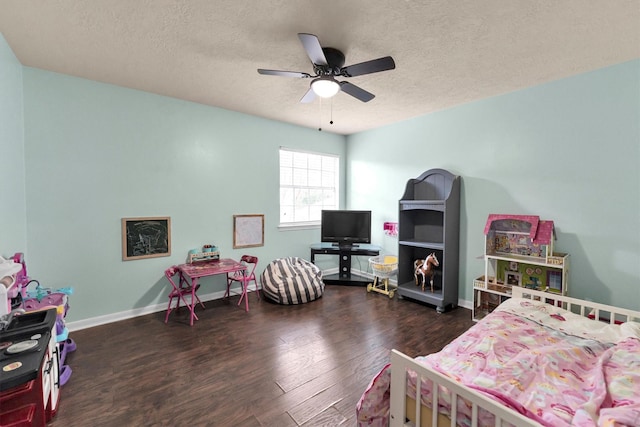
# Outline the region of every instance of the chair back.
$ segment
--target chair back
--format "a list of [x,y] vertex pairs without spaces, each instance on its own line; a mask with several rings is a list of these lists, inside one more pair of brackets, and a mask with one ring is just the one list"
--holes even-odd
[[165,275],[175,290],[178,290],[179,286],[174,282],[173,277],[178,273],[178,269],[175,265],[170,267],[165,270]]
[[[198,283],[194,287],[182,277],[178,266],[174,265],[165,270],[165,276],[172,286],[172,290],[170,291],[168,296],[169,300],[165,317],[165,323],[167,323],[169,315],[173,310],[179,310],[182,301],[183,306],[189,309],[190,313],[190,324],[193,325],[193,319],[197,320],[198,318],[194,311],[197,303],[201,305],[204,310],[205,306],[199,298],[196,293],[200,286]],[[174,300],[176,300],[175,307],[171,307]],[[190,297],[190,302],[184,297]],[[178,283],[174,282],[174,277],[176,278]]]
[[241,258],[240,262],[246,265],[247,266],[246,277],[249,278],[254,277],[254,273],[258,262],[258,258],[254,256],[248,255],[243,255]]

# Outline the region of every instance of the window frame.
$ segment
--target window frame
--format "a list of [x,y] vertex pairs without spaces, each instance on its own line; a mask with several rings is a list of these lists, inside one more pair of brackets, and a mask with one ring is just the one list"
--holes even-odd
[[[317,228],[320,226],[321,218],[311,220],[283,222],[283,206],[292,206],[295,212],[295,205],[287,205],[283,204],[283,189],[292,189],[294,192],[296,189],[309,190],[319,190],[332,191],[335,203],[326,205],[321,204],[320,209],[339,209],[340,203],[340,156],[336,154],[326,153],[280,146],[278,151],[279,171],[279,228],[284,229],[298,229]],[[287,152],[293,155],[299,154],[315,156],[321,156],[321,165],[323,159],[334,161],[333,169],[333,185],[328,186],[306,185],[298,185],[292,182],[291,184],[283,184],[283,168],[291,169],[291,177],[293,178],[294,165],[288,166],[283,166],[282,161],[282,156],[283,152]],[[322,165],[319,171],[316,169],[310,169],[308,162],[305,170],[307,171],[307,179],[309,170],[314,170],[321,175],[323,170]],[[308,208],[313,205],[307,205]]]

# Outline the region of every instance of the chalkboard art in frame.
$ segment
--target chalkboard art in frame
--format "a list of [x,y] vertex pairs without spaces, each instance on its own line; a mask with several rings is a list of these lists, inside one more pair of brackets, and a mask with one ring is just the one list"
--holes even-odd
[[139,218],[122,218],[122,257],[124,261],[148,258],[170,256],[171,254],[171,222],[170,217],[141,217]]

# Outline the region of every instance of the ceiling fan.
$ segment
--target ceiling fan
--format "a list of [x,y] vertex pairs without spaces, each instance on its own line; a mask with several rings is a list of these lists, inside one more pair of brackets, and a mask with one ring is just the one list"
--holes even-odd
[[344,67],[345,57],[340,50],[329,47],[322,47],[317,37],[311,34],[299,33],[298,36],[312,64],[315,75],[303,72],[285,71],[261,69],[257,70],[259,74],[298,78],[313,78],[309,89],[301,99],[300,103],[310,103],[318,96],[325,98],[329,98],[342,91],[363,102],[367,102],[373,99],[375,95],[351,83],[344,81],[337,81],[335,77],[352,77],[395,69],[395,63],[392,57],[388,56]]

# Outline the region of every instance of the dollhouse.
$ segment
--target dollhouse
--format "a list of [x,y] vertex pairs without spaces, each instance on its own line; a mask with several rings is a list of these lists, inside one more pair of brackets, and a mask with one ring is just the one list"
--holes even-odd
[[555,231],[554,222],[550,220],[542,220],[537,216],[529,215],[490,214],[484,227],[485,241],[485,275],[474,280],[474,301],[473,318],[478,321],[511,295],[511,287],[517,286],[565,295],[567,295],[569,262],[569,254],[554,252]]

